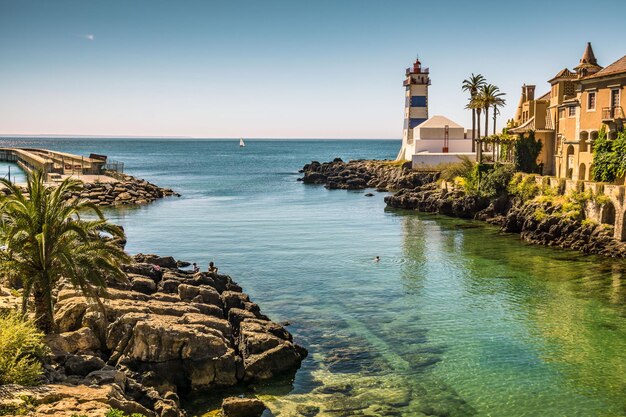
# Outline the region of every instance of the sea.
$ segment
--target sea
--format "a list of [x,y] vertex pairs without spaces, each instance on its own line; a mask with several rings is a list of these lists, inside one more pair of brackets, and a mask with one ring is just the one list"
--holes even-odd
[[[0,139],[0,146],[41,147],[84,155],[98,153],[124,163],[125,172],[182,194],[141,207],[106,210],[108,219],[125,227],[129,253],[154,253],[200,264],[204,270],[212,260],[222,273],[230,274],[273,321],[286,322],[296,341],[309,349],[309,355],[298,371],[264,383],[231,389],[229,394],[257,395],[270,407],[267,416],[626,416],[626,265],[623,261],[583,255],[576,252],[525,244],[518,235],[501,233],[496,227],[484,223],[385,208],[385,192],[366,197],[366,191],[331,190],[298,182],[298,170],[311,160],[394,159],[401,143],[395,140],[247,140],[243,149],[237,140],[59,139]],[[216,391],[184,400],[189,415],[214,415],[222,392]],[[8,164],[0,165],[0,178],[7,174]]]

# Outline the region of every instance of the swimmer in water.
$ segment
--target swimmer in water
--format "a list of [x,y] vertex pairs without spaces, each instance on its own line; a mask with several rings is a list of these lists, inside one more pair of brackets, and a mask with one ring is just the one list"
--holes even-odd
[[377,255],[374,259],[374,262],[379,262],[380,261],[380,257],[378,256]]

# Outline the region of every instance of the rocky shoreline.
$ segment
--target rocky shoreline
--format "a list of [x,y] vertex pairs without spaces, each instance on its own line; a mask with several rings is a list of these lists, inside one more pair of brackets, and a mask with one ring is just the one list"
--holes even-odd
[[407,164],[399,165],[391,161],[381,161],[361,160],[345,162],[336,157],[332,162],[320,163],[316,161],[306,164],[300,172],[304,174],[299,180],[306,184],[320,184],[329,189],[337,189],[360,190],[372,187],[378,191],[390,191],[417,187],[434,181],[437,177],[436,173],[422,172],[413,171]]
[[[138,205],[143,205],[168,196],[179,196],[181,195],[168,188],[162,188],[145,180],[139,179],[130,175],[107,171],[103,174],[116,180],[109,182],[87,182],[83,184],[83,188],[78,192],[74,193],[70,198],[77,198],[86,199],[99,207]],[[0,189],[0,193],[6,194],[6,189]]]
[[112,206],[135,205],[143,205],[165,197],[172,196],[178,197],[181,195],[168,188],[163,188],[144,180],[136,178],[130,175],[107,172],[107,175],[111,176],[117,180],[117,182],[85,183],[82,191],[74,195],[74,197],[87,199],[93,203],[101,207]]
[[[185,415],[179,399],[187,394],[268,379],[287,372],[295,372],[307,354],[306,350],[294,342],[291,334],[282,326],[271,321],[228,275],[195,273],[180,268],[189,264],[166,257],[138,254],[132,263],[124,266],[127,278],[124,282],[110,282],[101,306],[85,298],[72,288],[66,287],[58,291],[55,318],[59,333],[47,336],[46,342],[51,352],[45,365],[45,385],[33,388],[14,386],[0,386],[0,408],[29,406],[29,415],[64,416],[80,415],[101,416],[111,407],[129,413],[139,413],[149,417],[179,417]],[[236,412],[238,403],[243,409],[252,405],[249,401],[230,401],[227,408]],[[11,293],[0,294],[0,305],[12,306]]]
[[315,161],[304,166],[302,182],[312,184],[324,184],[328,188],[356,189],[375,188],[385,191],[396,191],[396,193],[385,197],[385,203],[391,208],[421,211],[468,219],[482,220],[501,227],[502,232],[520,234],[522,240],[531,243],[576,250],[586,254],[596,254],[609,257],[626,258],[626,243],[619,241],[613,237],[613,226],[583,221],[566,217],[560,214],[560,205],[549,202],[523,201],[515,196],[507,196],[491,199],[484,197],[468,195],[450,184],[442,187],[438,182],[439,177],[438,173],[426,173],[413,171],[407,167],[390,166],[386,161],[352,161],[345,163],[338,158],[331,162],[321,164]]

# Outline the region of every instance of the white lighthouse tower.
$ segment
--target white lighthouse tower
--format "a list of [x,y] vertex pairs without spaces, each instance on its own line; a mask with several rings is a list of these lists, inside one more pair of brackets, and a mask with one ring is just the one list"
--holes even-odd
[[420,60],[416,59],[412,68],[406,68],[406,78],[403,83],[405,90],[405,100],[404,115],[403,138],[402,147],[397,158],[399,160],[411,160],[415,148],[413,134],[413,128],[414,128],[428,119],[428,86],[430,85],[429,68],[422,68]]

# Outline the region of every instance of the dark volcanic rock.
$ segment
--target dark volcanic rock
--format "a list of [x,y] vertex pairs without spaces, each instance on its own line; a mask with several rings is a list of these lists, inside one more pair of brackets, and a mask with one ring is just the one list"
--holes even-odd
[[374,188],[380,191],[397,190],[404,188],[414,188],[432,182],[438,178],[438,173],[416,172],[408,166],[400,166],[390,161],[372,161],[362,160],[345,162],[337,158],[331,162],[321,163],[314,161],[304,166],[301,172],[305,174],[301,180],[307,184],[322,184],[331,189],[344,189],[355,190],[369,188]]
[[64,367],[65,367],[65,373],[68,375],[73,375],[86,376],[92,372],[102,369],[105,365],[104,361],[98,357],[90,355],[71,355],[66,359]]

